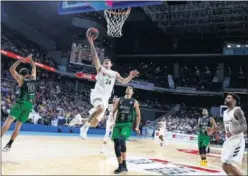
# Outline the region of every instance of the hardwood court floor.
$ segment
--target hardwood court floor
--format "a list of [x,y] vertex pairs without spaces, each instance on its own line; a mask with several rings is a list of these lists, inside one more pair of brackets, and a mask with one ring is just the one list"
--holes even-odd
[[[8,153],[2,153],[2,175],[87,175],[112,175],[114,169],[116,169],[117,165],[113,149],[113,144],[111,141],[108,145],[109,155],[107,156],[100,154],[100,150],[102,142],[102,137],[91,137],[87,140],[83,140],[76,136],[54,136],[32,135],[20,135],[17,140],[13,143],[12,150]],[[129,172],[123,174],[128,175],[179,175],[177,174],[186,175],[188,174],[193,175],[223,175],[220,161],[219,152],[208,157],[208,167],[203,167],[199,166],[199,156],[190,150],[198,148],[195,144],[188,144],[171,141],[166,141],[165,147],[161,147],[156,141],[149,139],[133,139],[127,143],[128,159],[128,166]],[[241,167],[244,174],[247,174],[247,155],[246,153]],[[3,136],[2,144],[5,145],[10,136]],[[179,151],[178,149],[183,149],[183,151]]]

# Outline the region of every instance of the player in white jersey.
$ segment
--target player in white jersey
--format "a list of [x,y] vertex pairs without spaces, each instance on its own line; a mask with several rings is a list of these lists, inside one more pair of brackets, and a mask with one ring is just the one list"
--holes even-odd
[[227,175],[231,174],[232,175],[244,175],[232,164],[236,163],[241,164],[242,161],[245,148],[245,144],[244,133],[247,129],[246,119],[245,119],[243,111],[238,107],[236,107],[236,104],[238,104],[240,100],[238,95],[231,93],[229,93],[226,98],[225,101],[226,106],[227,105],[228,109],[224,112],[223,116],[224,126],[226,134],[226,139],[223,145],[221,156],[222,166]]
[[106,121],[106,129],[104,138],[103,143],[102,150],[101,148],[101,153],[106,153],[106,148],[107,148],[106,146],[109,140],[110,134],[112,131],[113,127],[115,120],[114,122],[115,117],[110,114],[113,114],[113,111],[114,105],[118,98],[116,97],[118,96],[114,96],[113,100],[113,104],[109,104],[108,107],[109,114],[108,115]]
[[90,97],[91,103],[94,107],[89,111],[90,115],[89,119],[80,130],[80,136],[84,139],[88,138],[87,137],[87,133],[90,126],[96,127],[101,120],[104,115],[105,111],[108,106],[108,102],[114,87],[116,80],[121,83],[123,84],[127,84],[128,83],[140,73],[136,70],[130,72],[129,76],[125,78],[121,77],[119,73],[115,71],[111,70],[112,64],[111,60],[108,58],[103,59],[103,64],[101,64],[96,51],[93,40],[92,36],[87,36],[87,38],[90,44],[93,59],[96,69],[97,73],[95,87],[91,91]]
[[163,117],[161,121],[157,124],[159,124],[159,133],[160,145],[163,146],[164,140],[164,136],[166,133],[166,121],[164,117]]

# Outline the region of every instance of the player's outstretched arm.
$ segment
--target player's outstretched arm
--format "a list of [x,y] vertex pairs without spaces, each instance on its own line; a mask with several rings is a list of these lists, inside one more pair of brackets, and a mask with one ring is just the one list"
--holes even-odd
[[237,108],[234,113],[234,118],[239,122],[240,126],[240,128],[236,131],[233,133],[238,134],[239,134],[246,131],[247,130],[247,126],[246,119],[243,112],[241,108]]
[[134,107],[135,105],[136,117],[136,128],[135,129],[138,134],[140,134],[139,127],[141,119],[141,116],[139,104],[137,100],[136,99],[135,103]]
[[131,71],[128,77],[125,78],[121,77],[119,73],[117,73],[117,81],[123,84],[128,84],[131,80],[139,75],[139,72],[136,70],[132,71]]
[[32,54],[28,55],[26,59],[29,61],[32,67],[32,71],[31,76],[35,79],[36,79],[36,75],[37,71],[36,73],[36,67],[35,63],[32,58]]
[[24,57],[23,59],[20,59],[13,64],[10,68],[9,70],[11,74],[18,83],[20,87],[21,86],[23,82],[22,77],[17,73],[16,69],[20,63],[24,62],[25,63]]
[[91,52],[93,59],[93,61],[95,65],[97,72],[98,74],[100,72],[102,65],[101,64],[98,56],[94,45],[93,38],[91,36],[87,36],[87,38],[89,42],[91,48]]

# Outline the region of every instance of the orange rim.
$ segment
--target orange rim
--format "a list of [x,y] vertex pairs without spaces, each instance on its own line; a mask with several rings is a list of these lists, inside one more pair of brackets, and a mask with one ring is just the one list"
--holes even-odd
[[120,15],[130,13],[131,9],[130,7],[126,10],[128,11],[122,12],[116,12],[109,10],[105,10],[108,11],[108,13],[116,15]]

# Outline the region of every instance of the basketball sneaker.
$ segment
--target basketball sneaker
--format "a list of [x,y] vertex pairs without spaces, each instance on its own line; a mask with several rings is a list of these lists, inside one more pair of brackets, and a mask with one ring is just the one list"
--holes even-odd
[[124,171],[122,165],[120,163],[119,166],[115,171],[114,169],[114,174],[119,174]]
[[206,167],[207,167],[207,160],[204,160],[203,166]]
[[11,146],[10,145],[6,145],[2,150],[2,151],[7,153],[11,148]]
[[80,130],[80,136],[81,138],[86,140],[87,138],[87,131],[85,127],[81,127]]
[[122,169],[124,172],[128,172],[127,165],[126,167],[126,162],[123,162],[123,163],[122,167],[123,165]]
[[87,134],[86,133],[82,133],[81,135],[80,133],[80,137],[85,140],[87,139]]

